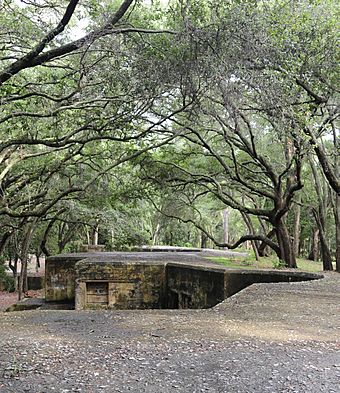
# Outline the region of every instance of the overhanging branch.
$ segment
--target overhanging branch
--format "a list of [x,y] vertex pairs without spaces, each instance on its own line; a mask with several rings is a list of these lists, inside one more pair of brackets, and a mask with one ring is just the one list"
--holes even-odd
[[70,0],[69,4],[62,19],[57,26],[53,29],[27,54],[11,64],[0,72],[0,86],[23,69],[30,68],[43,64],[51,60],[67,54],[71,53],[84,46],[89,45],[99,38],[112,34],[120,34],[133,32],[140,33],[156,34],[161,33],[168,33],[175,34],[170,30],[158,30],[129,27],[117,29],[112,28],[124,17],[134,0],[124,0],[116,12],[108,21],[105,25],[93,31],[79,39],[53,49],[43,52],[47,44],[63,31],[70,20],[79,1],[80,0]]
[[151,201],[156,210],[165,216],[169,218],[176,219],[184,223],[190,223],[194,225],[198,229],[204,233],[216,246],[231,249],[235,249],[240,245],[247,241],[256,240],[262,241],[270,247],[279,255],[280,253],[280,249],[278,245],[269,238],[264,235],[251,235],[251,234],[243,236],[234,243],[221,243],[216,240],[203,226],[191,219],[186,219],[173,215],[166,213],[162,211],[154,204],[152,200]]

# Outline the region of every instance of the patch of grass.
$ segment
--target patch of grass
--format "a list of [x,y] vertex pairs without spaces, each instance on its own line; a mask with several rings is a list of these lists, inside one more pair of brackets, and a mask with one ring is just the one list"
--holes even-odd
[[[246,257],[231,257],[227,258],[223,257],[208,257],[208,259],[212,261],[223,265],[229,268],[244,269],[285,269],[281,262],[278,258],[274,256],[266,257],[261,257],[258,262],[253,255],[250,255]],[[298,268],[296,269],[297,271],[316,272],[321,272],[323,269],[322,262],[316,262],[301,258],[298,258],[297,261]]]
[[[322,272],[323,270],[323,265],[321,261],[313,261],[301,258],[297,258],[297,263],[299,270],[313,272]],[[333,263],[333,267],[335,267],[334,265]]]

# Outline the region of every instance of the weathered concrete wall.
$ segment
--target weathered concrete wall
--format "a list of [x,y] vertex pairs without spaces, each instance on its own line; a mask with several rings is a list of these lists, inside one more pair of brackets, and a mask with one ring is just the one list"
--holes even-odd
[[[167,261],[181,260],[182,256],[175,253],[145,253],[141,252],[137,253],[119,252],[105,252],[101,253],[91,252],[85,252],[79,253],[62,254],[46,258],[45,277],[45,283],[46,301],[50,302],[57,301],[63,302],[74,301],[75,297],[75,281],[76,277],[75,266],[76,262],[91,258],[99,258],[103,261],[108,262],[120,261],[128,263],[132,262],[151,263],[151,264],[155,261],[162,263],[164,267]],[[194,261],[199,258],[195,256],[185,256]]]
[[300,281],[321,278],[323,276],[307,273],[280,271],[262,271],[232,270],[212,265],[210,268],[206,261],[179,263],[182,257],[178,254],[174,259],[174,254],[168,253],[169,257],[164,257],[164,253],[151,253],[147,256],[140,253],[79,253],[77,254],[68,254],[47,258],[45,283],[46,301],[74,301],[76,280],[77,278],[77,308],[115,308],[119,309],[148,308],[208,308],[213,306],[246,287],[254,283],[258,283]]
[[84,258],[84,256],[79,255],[79,257],[70,257],[64,258],[61,256],[47,258],[45,264],[45,299],[47,302],[58,301],[74,301],[75,295],[75,281],[76,277],[75,268],[75,263]]
[[277,271],[249,271],[245,270],[241,271],[230,271],[226,270],[225,273],[225,284],[224,282],[225,298],[226,298],[231,296],[250,285],[257,283],[264,283],[287,282],[302,281],[321,278],[322,276],[310,273],[297,272]]
[[[45,285],[44,282],[44,277],[38,276],[27,276],[27,289],[30,290],[38,290],[43,289]],[[17,281],[17,287],[19,287],[20,278],[20,274],[16,277]]]
[[273,271],[229,271],[231,270],[178,265],[179,264],[167,264],[166,272],[167,276],[167,298],[166,307],[171,308],[207,308],[212,307],[250,285],[257,283],[286,282],[301,281],[320,278],[320,276],[307,273],[295,272]]
[[123,262],[105,262],[87,261],[81,261],[76,264],[76,309],[93,308],[132,309],[151,309],[164,308],[165,298],[165,264],[140,264]]
[[44,288],[44,278],[39,276],[29,276],[27,277],[28,285],[28,290],[39,290]]
[[224,270],[203,268],[199,267],[186,266],[175,264],[167,264],[166,270],[167,284],[167,297],[166,308],[192,308],[196,309],[201,308],[207,308],[212,307],[225,299],[224,280]]

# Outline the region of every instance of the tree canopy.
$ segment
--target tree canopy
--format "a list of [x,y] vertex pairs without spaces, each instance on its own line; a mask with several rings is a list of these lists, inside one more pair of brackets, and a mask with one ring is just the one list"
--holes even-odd
[[[65,249],[75,250],[83,242],[103,241],[107,248],[124,249],[137,244],[158,243],[205,246],[210,238],[211,245],[234,248],[250,240],[257,255],[273,250],[287,267],[296,267],[296,256],[309,254],[321,242],[313,258],[321,257],[326,270],[332,269],[332,259],[336,260],[336,269],[340,271],[340,199],[337,70],[337,7],[335,1],[234,1],[214,3],[202,0],[159,2],[143,2],[131,0],[110,2],[33,0],[24,2],[6,0],[1,4],[0,30],[0,251],[3,258],[27,259],[27,252],[51,254]],[[222,212],[227,210],[231,222],[227,234],[223,232]]]

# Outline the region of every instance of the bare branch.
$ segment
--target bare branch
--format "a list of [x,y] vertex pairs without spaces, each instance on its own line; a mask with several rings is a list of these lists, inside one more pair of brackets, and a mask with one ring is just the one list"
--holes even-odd
[[169,214],[162,211],[151,201],[156,209],[162,214],[166,217],[176,219],[184,223],[190,223],[194,225],[198,229],[204,233],[211,241],[213,241],[216,246],[225,248],[226,247],[230,249],[234,249],[245,242],[249,240],[259,240],[265,243],[275,251],[279,255],[280,251],[279,246],[269,238],[263,235],[246,235],[242,236],[239,240],[232,244],[230,243],[221,243],[216,240],[203,226],[191,219],[185,219],[181,217]]

